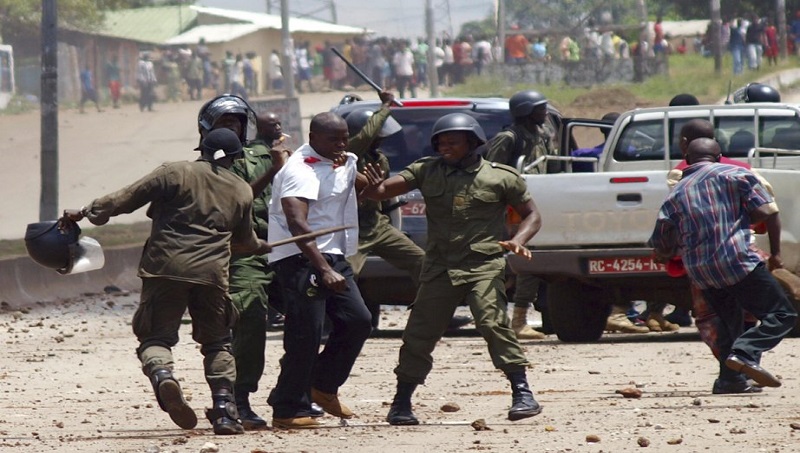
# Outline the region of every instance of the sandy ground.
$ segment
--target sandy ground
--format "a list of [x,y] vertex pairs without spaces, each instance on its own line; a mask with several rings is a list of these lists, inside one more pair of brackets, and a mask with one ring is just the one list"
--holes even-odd
[[[211,399],[202,375],[201,356],[185,325],[176,351],[177,375],[200,420],[196,430],[180,431],[158,407],[147,379],[140,371],[134,353],[136,343],[129,324],[139,295],[92,295],[56,305],[36,306],[27,311],[0,311],[0,326],[6,345],[0,352],[0,404],[5,410],[0,419],[0,450],[18,452],[66,451],[83,452],[199,452],[211,442],[221,452],[372,452],[390,449],[395,452],[464,452],[468,451],[527,452],[614,452],[639,450],[643,438],[649,442],[649,451],[711,452],[790,452],[799,450],[800,416],[797,411],[800,365],[796,353],[800,340],[790,338],[764,357],[764,365],[783,378],[784,386],[755,396],[716,396],[710,392],[717,365],[692,328],[669,334],[607,335],[595,344],[565,344],[553,339],[523,344],[532,366],[527,374],[544,409],[540,416],[511,423],[505,417],[511,394],[503,376],[492,368],[483,340],[474,336],[445,337],[435,351],[435,367],[426,384],[414,395],[415,411],[424,424],[417,427],[391,427],[383,421],[394,390],[393,368],[401,340],[394,338],[369,338],[348,382],[339,393],[358,415],[343,427],[336,418],[325,416],[325,428],[306,431],[267,430],[229,437],[215,436],[202,414]],[[254,410],[266,417],[272,416],[265,399],[277,376],[282,334],[270,332],[266,351],[268,363],[260,391],[252,396]],[[402,307],[386,308],[382,325],[390,328],[404,325],[406,312]],[[636,386],[644,392],[640,399],[625,399],[615,391]],[[481,418],[490,429],[478,432],[469,425]],[[453,413],[440,410],[445,403],[456,403],[461,409]],[[600,442],[586,442],[591,435]]]
[[[715,396],[710,391],[718,367],[693,327],[669,334],[609,335],[594,344],[563,344],[554,338],[524,344],[532,365],[528,376],[545,411],[537,417],[512,423],[505,419],[511,392],[502,374],[493,369],[483,341],[474,335],[445,337],[435,352],[435,366],[427,384],[415,394],[415,411],[424,424],[417,427],[391,427],[383,421],[394,390],[393,369],[401,341],[397,338],[370,338],[340,396],[359,414],[346,428],[327,415],[324,429],[305,431],[265,431],[230,437],[215,437],[201,413],[211,400],[203,378],[199,349],[191,340],[189,326],[183,326],[181,342],[175,349],[178,376],[200,419],[197,430],[180,431],[158,407],[147,379],[139,371],[130,321],[138,299],[137,288],[124,288],[135,291],[128,295],[89,295],[62,303],[35,306],[21,311],[0,308],[0,330],[6,346],[0,350],[0,447],[1,452],[198,452],[202,451],[241,452],[422,452],[510,451],[519,452],[614,452],[640,450],[648,442],[650,451],[710,452],[785,452],[800,451],[798,339],[788,339],[763,358],[764,366],[783,378],[784,386],[753,396]],[[157,105],[154,113],[140,113],[135,105],[80,115],[74,110],[60,112],[61,167],[61,207],[76,207],[134,180],[164,161],[191,159],[197,136],[195,120],[200,101]],[[38,219],[39,175],[39,113],[0,117],[0,152],[7,161],[0,169],[0,238],[21,238],[26,224]],[[268,419],[272,416],[265,399],[277,376],[282,334],[270,332],[266,354],[269,362],[259,391],[252,399],[255,410]],[[342,92],[301,97],[303,117],[327,109],[341,98]],[[381,324],[392,329],[404,326],[406,313],[402,307],[389,307]],[[640,399],[625,399],[615,391],[637,386],[643,393]],[[469,425],[484,418],[489,430],[477,431]],[[143,212],[119,218],[125,222],[144,220]],[[440,409],[446,403],[456,403],[461,410],[446,413]]]

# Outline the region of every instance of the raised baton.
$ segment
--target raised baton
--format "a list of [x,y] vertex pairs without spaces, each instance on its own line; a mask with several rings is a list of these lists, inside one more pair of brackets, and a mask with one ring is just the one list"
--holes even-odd
[[[340,58],[344,61],[347,66],[354,71],[357,75],[374,89],[379,92],[383,91],[383,89],[373,81],[365,74],[344,57],[342,53],[338,52],[340,51],[334,47],[331,47],[330,50]],[[391,102],[399,107],[403,107],[403,103],[395,99]]]

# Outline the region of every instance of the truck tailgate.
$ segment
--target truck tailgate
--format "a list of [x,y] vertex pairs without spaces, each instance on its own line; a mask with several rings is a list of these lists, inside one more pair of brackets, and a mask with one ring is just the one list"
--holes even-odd
[[593,173],[566,173],[523,176],[542,216],[542,228],[529,244],[539,248],[633,244],[644,244],[649,238],[653,230],[658,211],[668,191],[666,180],[667,171],[661,170],[646,170],[648,171]]

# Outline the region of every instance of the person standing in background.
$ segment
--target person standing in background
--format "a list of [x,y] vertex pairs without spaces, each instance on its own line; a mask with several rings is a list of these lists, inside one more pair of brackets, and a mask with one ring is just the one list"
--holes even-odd
[[105,73],[113,108],[119,108],[119,102],[121,94],[121,86],[120,69],[118,65],[118,57],[114,55],[107,61],[105,67]]
[[137,74],[136,79],[140,90],[139,103],[139,107],[142,112],[146,109],[149,111],[153,111],[153,104],[155,100],[155,88],[157,81],[153,64],[150,60],[150,53],[146,51],[141,53],[137,68]]

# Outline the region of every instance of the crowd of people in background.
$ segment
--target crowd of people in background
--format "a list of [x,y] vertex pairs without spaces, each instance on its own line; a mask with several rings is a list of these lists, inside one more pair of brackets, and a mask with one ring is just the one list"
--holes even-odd
[[[498,36],[471,35],[436,38],[430,63],[428,59],[429,43],[425,38],[410,39],[353,37],[339,42],[326,41],[315,45],[308,41],[297,41],[289,58],[296,91],[300,93],[336,90],[348,91],[365,83],[335,52],[333,48],[381,87],[396,90],[401,98],[417,96],[417,89],[428,86],[430,72],[435,71],[440,87],[464,83],[470,75],[481,75],[493,64],[517,65],[558,62],[603,61],[695,52],[707,56],[713,55],[710,33],[697,33],[694,38],[673,39],[664,29],[661,17],[657,17],[647,39],[630,41],[614,30],[589,24],[571,35],[548,35],[512,26],[502,42]],[[214,94],[231,93],[245,98],[266,93],[280,93],[284,90],[285,60],[278,49],[272,49],[265,56],[253,51],[237,53],[227,51],[224,56],[213,56],[202,38],[196,46],[150,50],[141,53],[137,74],[141,110],[151,110],[157,84],[165,84],[163,97],[168,101],[197,100]],[[721,48],[731,53],[734,75],[747,70],[759,70],[764,63],[776,65],[779,50],[777,30],[772,19],[750,14],[746,17],[724,21],[720,30]],[[114,105],[118,107],[120,96],[120,73],[115,56],[111,56],[102,72]],[[787,44],[790,53],[800,52],[800,10],[789,24]],[[91,99],[92,90],[84,87],[84,102]]]

